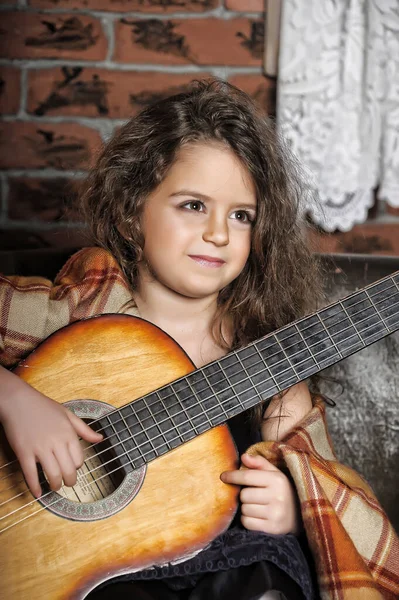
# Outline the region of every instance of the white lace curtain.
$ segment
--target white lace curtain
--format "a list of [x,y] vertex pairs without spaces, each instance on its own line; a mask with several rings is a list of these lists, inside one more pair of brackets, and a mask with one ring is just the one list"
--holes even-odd
[[[378,186],[378,197],[399,208],[399,0],[282,0],[278,85],[277,112],[278,125],[308,174],[310,187],[320,198],[315,204],[310,193],[307,207],[313,218],[323,229],[347,231],[356,223],[365,221],[368,209],[374,202],[374,189]],[[274,11],[280,6],[280,0],[268,0]]]

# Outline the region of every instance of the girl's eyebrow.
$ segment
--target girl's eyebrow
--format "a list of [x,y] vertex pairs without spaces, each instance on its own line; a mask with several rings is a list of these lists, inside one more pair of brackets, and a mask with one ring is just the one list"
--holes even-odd
[[185,189],[177,191],[171,194],[171,197],[179,196],[181,195],[185,195],[194,196],[204,200],[205,200],[209,201],[213,199],[209,196],[200,192],[194,190],[190,190]]
[[[214,199],[207,195],[197,191],[184,189],[185,190],[180,190],[176,192],[172,193],[170,197],[183,196],[193,196],[202,200],[208,201],[212,201]],[[237,206],[254,210],[256,211],[256,202],[252,203],[237,203]]]

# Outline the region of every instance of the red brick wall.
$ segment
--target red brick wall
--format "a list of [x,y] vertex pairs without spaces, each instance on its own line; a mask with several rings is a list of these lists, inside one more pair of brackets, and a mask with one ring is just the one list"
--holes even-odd
[[[152,100],[179,90],[193,78],[214,75],[227,79],[247,91],[270,113],[274,113],[275,83],[262,75],[262,56],[264,41],[263,0],[18,0],[0,0],[0,184],[0,249],[12,249],[42,247],[74,247],[85,243],[78,221],[67,214],[68,205],[100,145],[118,125]],[[369,224],[345,236],[338,236],[322,241],[326,248],[359,251],[369,250],[391,254],[397,251],[395,243],[384,236],[388,233],[397,237],[399,218],[379,206]]]

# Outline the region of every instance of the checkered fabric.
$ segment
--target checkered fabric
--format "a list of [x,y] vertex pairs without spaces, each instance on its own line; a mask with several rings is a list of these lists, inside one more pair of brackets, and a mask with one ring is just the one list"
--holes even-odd
[[[367,483],[355,471],[337,462],[327,430],[324,404],[320,398],[304,420],[280,442],[262,442],[250,447],[248,453],[261,454],[280,468],[288,469],[296,486],[306,533],[316,566],[321,600],[394,600],[399,598],[399,541],[387,517]],[[74,321],[97,314],[112,313],[137,314],[128,284],[114,258],[107,252],[99,248],[87,248],[73,255],[62,269],[53,282],[40,277],[0,276],[0,364],[12,368],[50,334]]]

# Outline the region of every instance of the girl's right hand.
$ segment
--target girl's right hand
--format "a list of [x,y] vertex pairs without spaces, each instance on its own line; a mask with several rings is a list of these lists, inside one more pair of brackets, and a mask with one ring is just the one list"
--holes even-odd
[[73,486],[77,479],[77,469],[83,465],[83,451],[78,439],[78,436],[91,443],[101,442],[103,436],[93,430],[83,421],[63,406],[45,396],[30,386],[26,386],[6,402],[1,405],[1,419],[9,444],[14,451],[19,462],[28,486],[35,497],[40,497],[42,492],[36,463],[40,463],[52,490],[59,490],[63,482],[68,486]]

